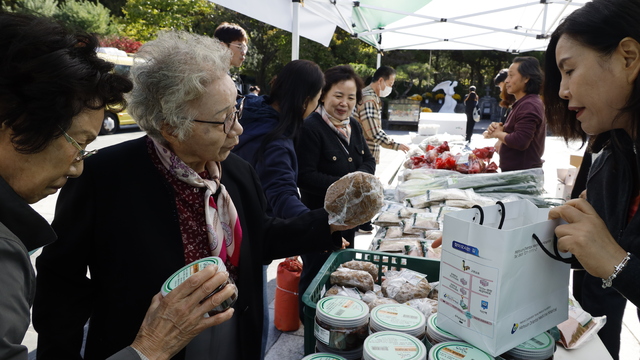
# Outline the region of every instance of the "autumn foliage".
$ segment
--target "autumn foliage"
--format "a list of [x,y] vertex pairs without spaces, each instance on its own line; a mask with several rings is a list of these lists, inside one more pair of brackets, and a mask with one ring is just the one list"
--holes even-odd
[[125,51],[127,53],[136,53],[143,43],[140,42],[127,37],[121,36],[110,36],[103,38],[100,42],[100,46],[105,47],[114,47],[121,50]]

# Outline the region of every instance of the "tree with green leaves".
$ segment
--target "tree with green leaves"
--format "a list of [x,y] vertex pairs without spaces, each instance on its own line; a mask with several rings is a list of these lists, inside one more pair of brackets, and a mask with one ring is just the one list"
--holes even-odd
[[111,11],[99,3],[86,0],[67,0],[59,5],[59,11],[53,16],[57,19],[63,22],[68,26],[74,29],[102,35],[110,35],[118,33],[115,25],[111,20]]

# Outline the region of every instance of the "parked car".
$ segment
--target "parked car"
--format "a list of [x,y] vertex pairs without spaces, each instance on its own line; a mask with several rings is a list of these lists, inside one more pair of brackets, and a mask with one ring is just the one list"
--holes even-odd
[[[112,134],[119,131],[121,125],[136,125],[135,120],[127,113],[126,109],[120,110],[116,107],[107,107],[105,110],[105,115],[100,133],[101,134]],[[102,47],[97,49],[97,53],[98,57],[115,64],[114,72],[128,77],[130,69],[133,64],[133,58],[123,51],[113,48]]]

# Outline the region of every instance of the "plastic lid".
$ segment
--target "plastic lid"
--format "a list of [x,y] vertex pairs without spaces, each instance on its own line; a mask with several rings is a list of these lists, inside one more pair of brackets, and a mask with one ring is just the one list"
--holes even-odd
[[334,354],[326,353],[316,353],[307,356],[302,359],[303,360],[346,360],[345,358]]
[[369,335],[364,343],[363,350],[363,360],[426,360],[427,353],[425,345],[418,339],[408,334],[392,331],[383,331]]
[[495,358],[476,347],[468,343],[457,341],[450,342],[443,342],[433,346],[429,352],[429,360],[495,360]]
[[450,341],[461,340],[460,338],[453,334],[444,330],[437,326],[437,313],[434,313],[428,318],[427,323],[427,334],[434,342],[438,343],[446,341]]
[[331,326],[351,328],[366,325],[369,319],[369,308],[363,301],[345,296],[330,296],[322,299],[318,301],[316,309],[316,315],[319,320]]
[[371,310],[370,319],[370,326],[372,331],[376,332],[388,330],[406,333],[417,337],[423,335],[425,331],[426,319],[422,312],[410,306],[403,304],[384,304],[378,306]]
[[505,353],[516,358],[536,360],[540,359],[543,360],[552,356],[555,351],[555,342],[552,336],[546,332],[545,332],[531,339],[526,341]]
[[213,256],[214,257],[208,257],[197,260],[181,268],[168,278],[164,283],[161,290],[162,295],[165,296],[175,288],[185,281],[188,278],[199,271],[210,265],[218,265],[218,271],[226,271],[226,267],[221,258]]

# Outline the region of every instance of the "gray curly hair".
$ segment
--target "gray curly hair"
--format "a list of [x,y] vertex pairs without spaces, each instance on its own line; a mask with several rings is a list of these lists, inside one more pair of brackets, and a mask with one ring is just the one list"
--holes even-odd
[[135,87],[128,97],[128,111],[142,129],[151,137],[162,144],[167,144],[161,133],[162,126],[166,124],[173,128],[173,132],[182,142],[191,135],[193,124],[190,120],[196,116],[195,112],[190,106],[191,102],[200,98],[208,85],[226,75],[230,65],[231,54],[228,48],[215,39],[179,31],[160,32],[157,39],[143,45],[137,55],[130,74]]

